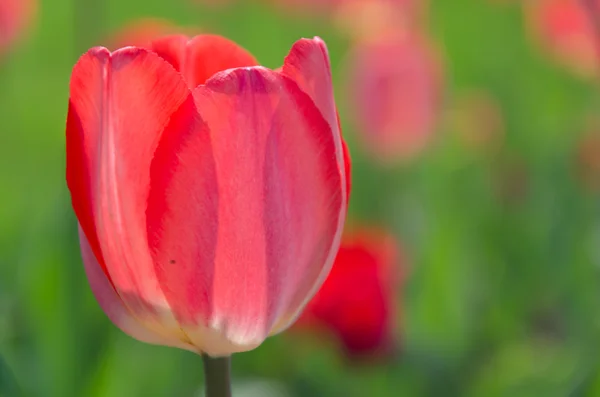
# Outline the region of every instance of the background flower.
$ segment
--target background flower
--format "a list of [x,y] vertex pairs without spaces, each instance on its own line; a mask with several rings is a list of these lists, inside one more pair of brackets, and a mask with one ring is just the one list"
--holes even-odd
[[33,0],[0,0],[0,57],[23,35],[25,30],[29,28],[36,11],[37,3]]
[[334,334],[348,354],[357,356],[364,355],[389,355],[399,342],[396,338],[398,334],[398,309],[397,305],[406,268],[403,257],[393,236],[381,231],[367,228],[359,230],[345,236],[331,272],[323,286],[309,304],[301,321],[307,325],[325,329]]
[[[600,30],[600,25],[596,26],[600,21],[600,3],[596,0],[541,0],[537,1],[523,2],[526,20],[531,35],[540,48],[547,52],[563,65],[579,75],[586,77],[598,76],[600,53]],[[587,1],[599,8],[595,11],[599,14],[594,16],[594,10],[584,6]]]
[[355,44],[350,53],[347,61],[346,88],[353,116],[362,140],[367,147],[379,161],[393,162],[397,160],[411,158],[423,150],[433,137],[440,112],[442,86],[441,75],[441,68],[435,53],[423,37],[409,34],[400,37],[386,36]]

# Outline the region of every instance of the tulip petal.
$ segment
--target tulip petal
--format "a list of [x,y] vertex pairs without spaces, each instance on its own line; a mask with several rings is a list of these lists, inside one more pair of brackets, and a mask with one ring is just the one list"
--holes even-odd
[[[151,187],[148,199],[147,216],[147,228],[148,238],[157,276],[180,323],[206,323],[211,311],[210,305],[218,222],[217,217],[219,201],[214,159],[212,153],[209,131],[197,113],[192,100],[189,112],[180,112],[184,117],[174,117],[168,133],[164,135],[156,151],[151,167]],[[197,317],[204,321],[196,321]]]
[[192,100],[190,92],[182,78],[170,65],[155,54],[139,48],[130,47],[111,53],[106,48],[93,48],[77,62],[72,74],[67,135],[67,179],[76,213],[93,251],[115,289],[130,311],[144,316],[144,321],[156,332],[177,335],[181,340],[185,338],[170,315],[170,310],[154,274],[154,266],[148,249],[145,214],[150,178],[150,163],[160,136],[173,113],[185,103]]
[[79,230],[80,245],[85,271],[92,291],[99,305],[110,320],[120,329],[129,336],[146,343],[171,346],[194,351],[194,346],[186,344],[176,339],[167,339],[151,331],[139,323],[129,311],[109,281],[106,275],[100,266],[80,225]]
[[302,39],[296,42],[293,46],[285,60],[282,73],[295,81],[301,89],[310,96],[334,131],[338,127],[337,112],[335,104],[331,73],[331,69],[327,47],[321,38],[316,37],[313,39]]
[[[348,146],[344,139],[342,139],[342,148],[343,152],[344,166],[346,182],[346,199],[348,205],[349,203],[351,188],[351,158]],[[337,122],[338,128],[341,134],[341,124],[339,118],[339,113],[337,116]]]
[[[318,36],[313,39],[301,39],[295,43],[285,60],[281,73],[296,81],[300,88],[310,96],[330,125],[333,133],[341,137],[341,129],[335,101],[332,82],[331,69],[328,52],[326,45]],[[350,186],[350,156],[346,143],[342,141],[343,154],[347,188],[347,199],[349,198]]]
[[[148,228],[162,233],[162,238],[150,240],[157,258],[174,258],[175,262],[163,259],[164,272],[157,272],[166,295],[172,307],[192,307],[196,312],[177,313],[185,317],[179,319],[191,340],[202,349],[210,348],[205,341],[205,325],[225,336],[240,351],[252,348],[264,340],[279,316],[286,314],[296,295],[307,296],[331,266],[330,253],[337,250],[346,209],[343,176],[338,166],[337,155],[341,148],[324,119],[309,97],[291,80],[263,67],[234,69],[220,73],[194,91],[196,106],[207,129],[199,132],[179,134],[179,142],[161,143],[153,167],[153,187],[148,210]],[[168,192],[166,197],[156,198],[160,191]],[[166,168],[173,171],[167,174],[157,171]],[[194,332],[193,324],[198,324],[198,332]],[[178,258],[191,262],[182,264]]]
[[219,230],[215,272],[213,326],[224,329],[234,341],[258,341],[264,338],[281,315],[285,315],[300,295],[303,302],[329,270],[338,246],[346,208],[344,197],[343,170],[339,168],[341,144],[320,114],[311,99],[287,78],[263,68],[240,69],[219,75],[194,92],[197,107],[210,128],[219,184]]
[[182,35],[174,35],[155,40],[150,48],[174,66],[184,77],[190,88],[194,88],[201,84],[218,72],[231,68],[258,65],[256,59],[247,51],[234,42],[218,35],[199,35],[190,39]]

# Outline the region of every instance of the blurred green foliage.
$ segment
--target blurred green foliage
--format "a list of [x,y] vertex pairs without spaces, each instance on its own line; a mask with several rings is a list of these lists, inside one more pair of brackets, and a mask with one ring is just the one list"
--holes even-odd
[[[499,100],[507,127],[504,147],[496,155],[477,155],[458,144],[452,131],[442,128],[434,145],[420,159],[394,169],[380,169],[362,153],[340,94],[341,120],[353,154],[354,172],[350,220],[384,224],[397,233],[410,260],[407,287],[397,294],[402,303],[401,354],[390,363],[347,362],[327,339],[291,334],[273,337],[255,351],[234,356],[234,375],[238,381],[255,377],[281,380],[293,396],[422,396],[525,397],[600,396],[600,282],[600,203],[597,196],[584,190],[574,174],[575,148],[590,112],[597,113],[600,97],[597,84],[581,81],[549,62],[526,39],[520,7],[479,0],[435,1],[431,5],[431,34],[443,50],[446,82],[445,101],[451,103],[455,94],[471,88],[484,88]],[[27,40],[0,64],[0,356],[0,396],[86,397],[197,396],[202,384],[201,360],[192,353],[138,343],[118,331],[101,312],[88,287],[78,249],[76,225],[64,179],[64,134],[70,72],[79,55],[115,29],[136,18],[154,16],[225,35],[252,51],[265,66],[277,67],[296,38],[320,35],[329,45],[337,88],[340,92],[343,62],[349,43],[337,34],[326,17],[287,15],[264,4],[240,4],[227,8],[209,9],[179,1],[151,0],[82,0],[76,8],[70,0],[42,0],[36,25]],[[510,172],[514,160],[519,173]]]

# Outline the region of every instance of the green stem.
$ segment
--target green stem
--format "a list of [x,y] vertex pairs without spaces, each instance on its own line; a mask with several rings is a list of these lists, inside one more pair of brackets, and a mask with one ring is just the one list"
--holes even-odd
[[231,397],[231,356],[214,358],[202,353],[204,365],[205,383],[205,397]]

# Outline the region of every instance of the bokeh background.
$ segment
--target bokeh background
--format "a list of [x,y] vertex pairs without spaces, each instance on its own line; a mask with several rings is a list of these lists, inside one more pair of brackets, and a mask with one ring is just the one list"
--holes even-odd
[[233,356],[236,396],[422,396],[525,397],[600,396],[600,62],[600,15],[594,1],[558,0],[372,0],[303,1],[263,0],[197,1],[177,0],[0,0],[0,396],[82,397],[202,396],[202,362],[192,353],[143,344],[124,335],[103,315],[87,284],[79,252],[76,223],[65,181],[65,126],[70,70],[81,54],[93,45],[136,45],[160,33],[219,33],[240,43],[268,67],[277,68],[296,39],[318,35],[328,43],[342,127],[353,157],[353,185],[346,240],[328,284],[295,328],[268,340],[255,351]]

